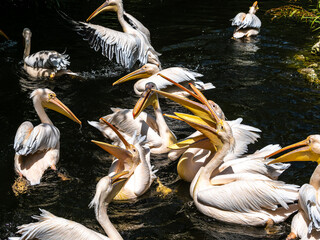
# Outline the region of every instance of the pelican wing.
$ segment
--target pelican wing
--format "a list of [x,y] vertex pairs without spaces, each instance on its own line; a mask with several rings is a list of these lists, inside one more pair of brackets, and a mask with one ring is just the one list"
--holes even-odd
[[256,142],[259,137],[260,139],[260,135],[256,133],[261,131],[261,130],[257,128],[242,124],[240,123],[244,120],[242,118],[238,118],[238,119],[231,121],[227,121],[230,126],[232,129],[233,136],[235,140],[235,146],[231,154],[228,154],[228,157],[223,160],[227,161],[233,159],[247,152],[248,148],[247,146],[252,143]]
[[70,65],[69,59],[69,55],[65,54],[61,54],[55,51],[40,51],[38,52],[30,55],[25,58],[24,61],[28,66],[35,68],[41,68],[59,70],[63,69],[67,69],[67,66]]
[[284,182],[274,181],[262,175],[246,173],[240,174],[229,174],[216,176],[211,180],[212,186],[199,191],[197,195],[198,201],[206,205],[223,210],[228,211],[244,212],[257,211],[264,209],[276,210],[279,204],[286,209],[288,208],[288,203],[293,203],[298,197],[298,186],[282,183]]
[[80,239],[101,240],[108,240],[109,238],[92,230],[87,228],[79,223],[56,216],[45,210],[40,209],[42,215],[38,216],[33,216],[34,219],[38,220],[38,222],[23,225],[18,227],[18,233],[22,235],[20,239],[23,240],[35,239],[42,240],[55,240],[59,239],[68,240]]
[[138,37],[131,34],[121,32],[117,31],[97,25],[81,22],[77,22],[73,21],[78,24],[76,26],[76,31],[82,36],[84,40],[88,41],[91,48],[92,48],[96,51],[102,50],[102,54],[110,60],[111,60],[115,57],[116,62],[129,69],[130,69],[138,59],[144,65],[147,61],[147,51],[142,51],[142,40]]
[[59,129],[52,125],[44,123],[40,124],[34,128],[30,122],[25,122],[20,125],[17,131],[14,142],[14,147],[16,154],[21,155],[25,155],[32,154],[38,151],[54,148],[57,148],[59,145],[60,134]]
[[150,35],[150,31],[138,20],[130,14],[125,12],[124,11],[124,15],[128,18],[130,25],[134,28],[138,30],[146,36],[150,44],[151,42]]
[[310,233],[314,229],[320,230],[320,198],[319,189],[316,190],[312,185],[308,184],[304,184],[301,188],[299,194],[299,203],[304,212],[307,214],[310,221],[308,228],[308,232]]
[[261,26],[261,22],[259,18],[254,14],[247,13],[249,14],[242,13],[238,13],[232,21],[232,26],[236,26],[238,27],[237,30],[241,29],[242,28],[249,28],[247,27],[254,28],[260,28]]
[[[196,84],[198,88],[202,88],[204,84],[203,82],[197,80],[196,78],[204,76],[202,74],[191,71],[189,69],[178,67],[172,67],[160,71],[159,73],[160,73],[176,82],[180,83],[187,83],[191,82]],[[155,74],[150,77],[139,81],[139,91],[144,91],[145,87],[145,84],[149,82],[154,82],[157,86],[159,90],[167,91],[165,90],[168,88],[174,86],[172,83],[163,78],[157,74]]]

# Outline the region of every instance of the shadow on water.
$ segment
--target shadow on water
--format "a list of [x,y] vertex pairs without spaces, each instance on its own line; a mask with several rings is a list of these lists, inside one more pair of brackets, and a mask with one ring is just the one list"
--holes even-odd
[[[2,137],[0,141],[0,192],[0,239],[15,235],[16,226],[32,221],[30,216],[40,213],[38,208],[44,208],[59,216],[76,221],[103,233],[94,216],[94,211],[87,206],[93,196],[98,179],[107,174],[111,161],[110,156],[90,142],[91,139],[104,140],[100,133],[88,125],[86,120],[95,120],[111,112],[110,107],[132,108],[137,99],[132,92],[133,82],[112,88],[112,83],[126,73],[124,69],[109,61],[88,47],[87,43],[67,27],[53,9],[58,6],[75,20],[85,20],[102,1],[13,1],[5,0],[2,7],[1,28],[11,38],[9,42],[0,41],[0,78],[2,82],[0,90],[0,121]],[[258,14],[263,24],[260,35],[248,41],[230,39],[233,31],[229,20],[240,11],[246,11],[251,2],[245,1],[216,1],[204,0],[199,2],[174,0],[144,1],[125,0],[124,5],[125,9],[144,23],[149,28],[154,48],[162,53],[161,60],[164,67],[183,66],[202,73],[204,82],[212,82],[217,88],[205,93],[208,98],[216,101],[223,109],[228,119],[244,118],[244,123],[260,128],[262,132],[260,141],[249,148],[252,152],[268,144],[277,143],[284,145],[301,140],[310,134],[317,133],[320,116],[319,90],[306,82],[289,66],[293,55],[304,47],[311,37],[303,26],[290,23],[271,23],[262,13],[269,8],[278,6],[278,1],[261,1]],[[289,232],[290,220],[280,225],[277,234],[268,235],[263,228],[236,226],[219,222],[198,213],[189,195],[189,184],[179,180],[176,170],[176,162],[171,162],[164,155],[151,158],[161,181],[174,191],[164,198],[156,191],[157,183],[153,184],[148,192],[138,200],[121,203],[117,202],[110,205],[109,214],[112,221],[125,239],[282,239]],[[13,168],[13,142],[16,130],[24,120],[40,123],[29,98],[30,91],[39,87],[47,87],[56,92],[58,97],[84,122],[81,129],[63,116],[48,111],[49,116],[61,132],[61,156],[57,167],[71,177],[70,181],[61,181],[52,169],[46,172],[40,185],[33,187],[23,196],[15,197],[11,189],[15,176]],[[53,49],[71,55],[71,69],[80,74],[81,78],[64,77],[54,80],[31,80],[21,69],[23,46],[21,33],[24,27],[29,27],[33,33],[31,52]],[[312,163],[295,163],[280,179],[291,183],[302,184],[308,180],[314,168]],[[91,22],[120,30],[114,13],[105,13]],[[179,138],[184,138],[194,130],[169,118],[167,123]],[[161,104],[163,112],[185,111],[180,107],[162,98]]]

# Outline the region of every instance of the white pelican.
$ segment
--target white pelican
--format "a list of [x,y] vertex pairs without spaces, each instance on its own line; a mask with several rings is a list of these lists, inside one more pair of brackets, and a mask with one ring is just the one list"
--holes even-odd
[[15,165],[15,170],[21,178],[23,176],[29,181],[31,185],[39,184],[42,176],[45,170],[49,167],[56,171],[56,165],[59,159],[60,147],[60,132],[53,124],[43,108],[48,108],[56,111],[66,116],[77,123],[81,124],[81,121],[57,98],[55,93],[48,89],[36,89],[31,93],[30,98],[32,98],[34,107],[42,123],[35,127],[28,121],[23,122],[18,129],[15,136],[14,143],[15,155],[14,159]]
[[58,217],[47,211],[40,209],[42,215],[31,217],[39,221],[32,223],[26,224],[18,227],[18,233],[22,235],[21,237],[10,237],[9,240],[55,240],[59,239],[68,240],[75,240],[73,239],[82,240],[118,240],[123,239],[111,222],[107,214],[107,209],[109,204],[121,188],[124,181],[128,179],[122,176],[128,172],[122,172],[112,177],[108,176],[103,177],[97,184],[95,196],[89,205],[90,208],[94,207],[97,220],[104,230],[108,237],[107,237],[76,222],[64,218]]
[[314,161],[318,163],[318,165],[311,176],[309,184],[304,184],[299,191],[299,212],[292,218],[291,231],[286,240],[299,238],[305,240],[313,240],[320,239],[320,169],[320,135],[310,135],[307,139],[292,145],[286,147],[266,157],[273,156],[290,149],[295,149],[269,162],[270,163],[301,161]]
[[139,79],[134,85],[134,90],[136,94],[140,96],[145,89],[146,83],[151,82],[155,83],[158,89],[164,91],[176,94],[183,96],[189,96],[188,92],[182,90],[170,82],[165,80],[162,76],[163,75],[184,86],[187,87],[189,83],[193,83],[198,89],[203,90],[207,90],[215,88],[212,83],[204,83],[196,78],[202,77],[202,74],[191,71],[188,69],[180,67],[172,67],[162,70],[160,70],[159,66],[154,64],[146,64],[139,69],[130,73],[113,83],[113,85],[119,84],[130,80]]
[[[200,138],[196,143],[197,147],[208,148],[211,152],[209,160],[206,165],[200,168],[190,186],[190,193],[198,210],[204,214],[224,222],[256,226],[270,225],[284,221],[291,214],[297,210],[297,204],[293,204],[298,197],[298,186],[286,184],[272,179],[266,175],[259,172],[255,172],[253,167],[245,168],[248,163],[255,166],[261,163],[256,157],[261,155],[261,151],[245,158],[251,158],[250,161],[237,158],[234,159],[234,164],[230,164],[230,160],[224,163],[224,159],[233,148],[235,143],[230,126],[216,114],[208,101],[200,92],[196,92],[198,101],[199,100],[206,106],[204,107],[199,104],[195,104],[193,111],[197,116],[179,113],[175,113],[178,119],[183,120],[191,126],[199,131],[210,140],[205,145],[201,141],[204,137]],[[246,165],[242,170],[242,165]]]
[[250,37],[251,36],[256,35],[259,33],[261,25],[261,21],[260,20],[255,14],[258,9],[258,3],[256,0],[250,8],[249,6],[249,11],[247,14],[242,12],[238,13],[232,20],[231,18],[232,24],[232,26],[236,26],[237,27],[234,32],[233,35],[234,38]]
[[133,199],[138,197],[145,193],[150,187],[152,183],[156,177],[150,162],[150,150],[148,146],[144,142],[145,137],[139,137],[133,136],[131,140],[131,144],[126,141],[123,136],[119,133],[115,127],[106,121],[105,122],[118,136],[121,140],[125,148],[98,141],[91,141],[103,149],[111,154],[116,158],[113,162],[109,170],[109,177],[122,171],[128,171],[128,179],[122,188],[119,193],[113,198],[117,200],[122,200]]
[[[118,19],[121,26],[122,26],[123,32],[121,32],[108,28],[88,23],[75,21],[71,19],[62,12],[59,13],[74,26],[77,33],[83,37],[83,39],[89,42],[90,47],[97,51],[102,50],[102,54],[110,60],[114,58],[117,63],[122,65],[125,69],[131,69],[138,62],[140,66],[148,63],[152,63],[160,66],[161,64],[158,57],[160,54],[154,50],[149,40],[150,36],[149,31],[136,19],[130,15],[125,13],[122,2],[122,0],[107,0],[91,14],[86,21],[88,21],[103,11],[113,11],[117,13]],[[124,19],[124,16],[128,17],[129,23]]]
[[[167,147],[177,142],[176,138],[167,125],[161,111],[157,95],[151,91],[156,88],[155,83],[147,83],[145,87],[145,91],[135,105],[134,109],[113,109],[114,113],[100,118],[100,122],[88,121],[89,124],[101,131],[104,136],[111,139],[116,145],[120,144],[119,139],[103,121],[105,120],[113,124],[122,135],[127,139],[131,138],[135,133],[142,136],[146,136],[145,142],[149,145],[152,154],[159,154],[166,153],[171,150]],[[150,105],[154,107],[155,119],[147,113],[141,112]]]
[[25,46],[23,58],[24,64],[24,70],[32,77],[36,78],[47,77],[52,78],[61,76],[66,74],[71,75],[77,76],[77,74],[67,69],[67,66],[70,65],[69,59],[69,55],[65,54],[61,54],[55,51],[41,51],[34,53],[30,55],[31,43],[31,38],[32,34],[29,28],[25,28],[22,33],[25,42]]

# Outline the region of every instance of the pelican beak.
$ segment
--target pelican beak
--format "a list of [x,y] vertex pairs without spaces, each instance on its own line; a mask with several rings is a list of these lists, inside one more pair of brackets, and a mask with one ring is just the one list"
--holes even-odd
[[268,164],[283,162],[300,161],[314,161],[320,163],[320,156],[313,151],[310,145],[309,139],[307,138],[307,139],[302,141],[283,148],[265,157],[265,158],[269,158],[282,152],[290,149],[294,149],[294,150],[283,155],[269,162]]
[[201,135],[196,137],[187,139],[183,141],[177,143],[170,146],[168,147],[171,149],[176,150],[190,148],[200,148],[210,150],[212,150],[212,144],[210,140],[204,135]]
[[141,96],[137,102],[133,109],[133,117],[135,118],[146,108],[151,105],[153,105],[156,109],[158,105],[158,99],[156,93],[152,91],[152,86],[148,84],[146,84],[146,86],[145,90],[141,95]]
[[[212,150],[217,148],[213,146],[221,146],[223,145],[217,134],[218,134],[218,130],[214,127],[211,126],[211,123],[200,117],[192,115],[181,113],[177,113],[175,112],[178,118],[185,122],[192,127],[197,130],[201,132],[205,137],[209,139],[212,145],[210,146],[202,147],[201,144],[197,144],[202,141],[199,141],[204,139],[205,138],[199,139],[195,139],[195,144],[201,148],[208,149]],[[169,117],[171,116],[169,115],[165,115]]]
[[256,9],[259,9],[257,3],[258,5],[258,1],[255,1],[252,6],[253,7]]
[[9,39],[9,38],[1,29],[0,31],[0,35],[4,36],[8,41]]
[[115,7],[114,6],[110,6],[109,4],[109,0],[106,1],[99,7],[87,18],[86,22],[90,21],[93,18],[100,13],[104,11],[114,11],[115,9]]
[[113,86],[127,81],[136,79],[147,78],[151,76],[153,74],[148,73],[144,68],[145,67],[141,67],[141,68],[137,70],[130,73],[116,81],[112,84]]
[[131,152],[126,149],[121,148],[121,147],[110,144],[103,142],[92,140],[90,140],[94,143],[112,155],[118,159],[121,160],[125,161],[125,160],[129,159],[131,160],[133,156]]
[[114,184],[122,182],[127,180],[129,178],[125,177],[121,177],[128,174],[130,172],[126,171],[123,171],[113,176],[111,179],[112,184]]
[[79,123],[81,126],[81,121],[72,113],[70,109],[61,102],[58,98],[54,96],[55,97],[50,97],[48,101],[46,102],[42,102],[43,107],[45,107],[58,112],[64,115],[69,118],[75,122]]
[[210,122],[212,122],[212,124],[216,124],[215,123],[209,112],[207,107],[206,106],[202,104],[183,97],[169,93],[162,91],[153,89],[153,91],[163,96],[168,98],[173,101],[176,102],[182,106],[186,108],[196,115]]

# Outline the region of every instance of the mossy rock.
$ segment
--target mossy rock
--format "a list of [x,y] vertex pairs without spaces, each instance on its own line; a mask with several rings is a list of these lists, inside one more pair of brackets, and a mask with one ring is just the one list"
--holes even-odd
[[309,82],[317,84],[317,85],[320,84],[320,80],[319,80],[317,75],[314,69],[312,68],[300,68],[302,69],[298,69],[298,72],[304,76]]

